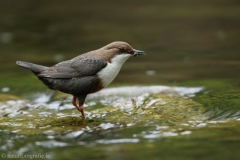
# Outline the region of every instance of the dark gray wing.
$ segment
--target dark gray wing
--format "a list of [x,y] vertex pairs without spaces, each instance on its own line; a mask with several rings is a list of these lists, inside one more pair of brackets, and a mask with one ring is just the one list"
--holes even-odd
[[38,75],[38,77],[60,78],[73,78],[89,76],[95,75],[96,73],[102,69],[107,65],[107,61],[105,59],[101,58],[75,58],[73,59],[68,61],[64,61],[59,63]]

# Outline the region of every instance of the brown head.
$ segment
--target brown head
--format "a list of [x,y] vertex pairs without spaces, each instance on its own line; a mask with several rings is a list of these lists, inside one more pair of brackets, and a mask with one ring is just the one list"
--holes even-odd
[[95,56],[104,58],[105,59],[110,62],[111,62],[111,59],[117,55],[121,55],[121,54],[133,56],[144,55],[144,51],[137,50],[132,48],[128,43],[120,41],[115,41],[97,50],[90,52],[90,54]]
[[102,49],[108,50],[114,52],[116,54],[129,54],[135,56],[139,55],[143,55],[144,53],[144,51],[137,50],[132,48],[128,43],[120,41],[116,41],[114,42],[113,42],[103,47]]

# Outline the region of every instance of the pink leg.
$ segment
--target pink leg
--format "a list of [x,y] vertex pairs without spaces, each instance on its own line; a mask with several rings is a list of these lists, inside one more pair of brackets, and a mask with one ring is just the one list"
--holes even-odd
[[82,118],[85,119],[85,116],[83,108],[83,104],[80,104],[79,102],[79,107],[76,102],[77,98],[73,96],[72,103],[81,113],[82,114]]

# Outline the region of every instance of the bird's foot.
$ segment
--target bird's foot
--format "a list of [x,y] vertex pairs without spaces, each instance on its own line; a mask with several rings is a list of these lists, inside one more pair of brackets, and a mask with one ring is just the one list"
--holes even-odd
[[79,105],[79,111],[80,111],[82,115],[82,119],[84,120],[85,119],[85,115],[82,104],[80,107]]
[[78,104],[76,102],[77,98],[75,97],[73,97],[72,102],[73,105],[77,108],[80,113],[81,111],[83,121],[85,118],[85,116],[83,108],[83,104],[76,105]]

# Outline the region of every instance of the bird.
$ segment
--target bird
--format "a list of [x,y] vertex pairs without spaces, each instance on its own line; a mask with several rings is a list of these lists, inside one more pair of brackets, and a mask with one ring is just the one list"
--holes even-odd
[[82,54],[69,60],[63,61],[56,64],[50,67],[23,61],[16,61],[16,64],[20,66],[28,69],[32,71],[48,88],[53,90],[58,91],[69,94],[73,96],[72,103],[77,109],[81,113],[83,120],[85,117],[83,106],[85,100],[88,94],[94,93],[108,86],[115,78],[118,74],[122,66],[128,58],[132,56],[145,55],[145,52],[140,50],[134,49],[127,43],[122,41],[115,41],[99,49],[88,52]]

